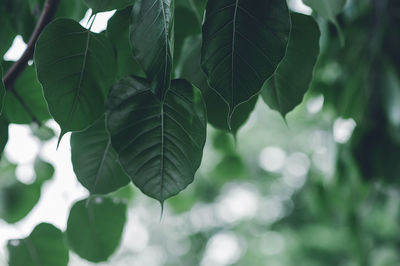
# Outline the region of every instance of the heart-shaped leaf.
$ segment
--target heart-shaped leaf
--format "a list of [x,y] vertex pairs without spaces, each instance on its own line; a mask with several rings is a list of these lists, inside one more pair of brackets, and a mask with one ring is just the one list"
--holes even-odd
[[57,19],[50,23],[41,34],[35,48],[35,60],[38,78],[43,87],[44,95],[47,101],[50,113],[60,126],[61,130],[60,139],[65,132],[84,130],[96,121],[104,113],[106,96],[114,81],[116,70],[115,56],[111,43],[103,34],[95,34],[84,28],[76,21],[69,19]]
[[7,247],[9,254],[9,266],[25,266],[29,265],[34,266],[67,266],[69,259],[69,252],[64,241],[62,232],[57,228],[50,224],[42,223],[35,227],[35,228],[27,238],[23,239],[16,239],[8,241]]
[[314,66],[317,60],[319,53],[319,44],[320,32],[317,24],[312,17],[300,14],[291,13],[292,27],[289,42],[286,54],[283,60],[282,60],[273,76],[265,83],[261,94],[264,100],[271,108],[280,112],[283,117],[301,102],[305,93],[308,89],[312,78]]
[[69,247],[78,255],[87,260],[94,262],[106,261],[117,248],[120,242],[123,230],[126,220],[126,211],[127,207],[125,204],[116,202],[109,198],[105,197],[95,197],[76,202],[71,209],[67,223],[66,236]]
[[89,190],[91,194],[104,194],[112,192],[128,184],[130,181],[129,177],[125,174],[118,160],[117,155],[111,145],[111,141],[105,127],[105,119],[103,118],[86,130],[81,132],[76,132],[71,135],[71,159],[75,173],[80,183]]
[[118,9],[122,9],[130,5],[132,5],[133,0],[84,0],[85,4],[94,11],[92,12],[95,13],[113,10]]
[[201,50],[201,36],[193,36],[188,38],[187,38],[183,46],[182,52],[182,56],[177,68],[178,76],[188,80],[201,90],[207,109],[207,113],[208,123],[218,129],[226,131],[231,131],[235,136],[240,128],[244,124],[255,107],[258,98],[256,95],[248,101],[238,106],[231,119],[230,129],[226,117],[228,116],[229,108],[217,93],[209,87],[206,77],[202,71],[200,66]]
[[130,43],[132,50],[134,56],[143,69],[151,83],[151,90],[162,100],[170,85],[172,62],[173,34],[171,34],[173,25],[173,5],[173,1],[169,0],[138,0],[133,7],[130,28]]
[[165,101],[161,101],[150,91],[150,84],[144,79],[131,77],[122,80],[115,85],[109,96],[108,105],[110,112],[107,122],[108,129],[111,135],[112,144],[119,155],[120,162],[136,186],[140,188],[145,194],[162,202],[166,199],[177,194],[193,181],[194,175],[200,164],[206,137],[206,111],[201,95],[198,90],[185,80],[172,80],[170,89],[166,92]]
[[207,4],[205,22],[203,26],[202,67],[208,79],[210,85],[224,100],[229,106],[228,124],[230,121],[233,113],[238,105],[247,101],[253,96],[259,93],[264,82],[272,75],[285,53],[290,29],[290,22],[289,13],[286,1],[278,0],[209,0]]

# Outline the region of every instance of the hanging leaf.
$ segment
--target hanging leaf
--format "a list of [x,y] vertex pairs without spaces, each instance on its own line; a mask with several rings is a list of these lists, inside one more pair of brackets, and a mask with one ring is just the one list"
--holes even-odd
[[84,0],[84,1],[87,6],[93,10],[93,13],[115,10],[116,9],[122,9],[130,5],[132,5],[133,0]]
[[105,119],[102,118],[85,131],[73,133],[71,136],[71,159],[75,173],[80,183],[89,190],[91,194],[104,194],[112,192],[128,184],[130,180],[128,176],[124,172],[118,160],[116,152],[111,145],[111,141],[105,127]]
[[200,66],[201,50],[201,36],[193,36],[188,38],[187,38],[183,46],[182,53],[182,57],[178,65],[178,76],[188,80],[201,90],[207,109],[208,123],[218,129],[232,132],[235,136],[239,129],[246,122],[254,108],[258,98],[256,95],[248,101],[238,106],[231,119],[231,127],[229,128],[226,117],[228,117],[229,108],[218,94],[208,86],[206,77],[202,71]]
[[69,252],[64,241],[62,232],[57,228],[50,224],[42,223],[37,225],[30,235],[24,239],[16,239],[8,241],[7,247],[9,255],[9,266],[67,266],[69,259]]
[[335,26],[338,32],[342,46],[344,43],[344,37],[340,26],[337,21],[336,17],[343,9],[347,1],[348,0],[302,0],[304,4],[308,6],[314,10],[322,17],[332,22]]
[[172,62],[173,36],[171,33],[173,26],[173,2],[170,0],[140,0],[135,3],[133,7],[130,28],[130,43],[132,50],[134,56],[143,69],[151,83],[151,90],[162,100],[166,91],[170,86]]
[[312,17],[300,14],[291,13],[292,27],[288,47],[284,59],[282,60],[273,76],[265,83],[261,94],[264,100],[271,108],[280,112],[283,117],[301,103],[304,95],[308,89],[312,78],[314,66],[317,60],[319,53],[319,44],[320,32],[318,26]]
[[145,194],[162,202],[166,199],[177,194],[193,181],[194,175],[200,164],[206,136],[206,114],[201,95],[191,84],[184,80],[173,80],[163,102],[152,94],[149,83],[145,79],[132,77],[124,79],[117,83],[111,92],[108,101],[108,107],[110,111],[107,122],[112,144],[118,154],[122,165],[136,186],[140,188]]
[[95,34],[84,28],[76,21],[69,19],[57,19],[50,23],[41,34],[35,48],[35,60],[38,78],[43,87],[44,95],[47,101],[50,112],[61,128],[60,139],[67,131],[79,131],[85,129],[95,122],[105,112],[105,98],[114,81],[116,69],[115,56],[111,44],[103,34]]
[[231,118],[237,106],[259,93],[264,82],[272,75],[285,53],[290,29],[290,19],[286,1],[278,0],[209,0],[207,4],[205,22],[203,26],[203,40],[201,64],[211,86],[224,100],[229,106],[228,124]]
[[28,124],[32,123],[32,117],[26,110],[21,103],[21,100],[35,116],[39,121],[45,121],[51,118],[48,109],[46,102],[43,96],[43,92],[41,86],[37,80],[34,66],[28,66],[24,71],[17,79],[14,84],[14,88],[18,94],[21,99],[19,99],[11,92],[6,93],[5,97],[4,106],[3,112],[6,117],[11,123],[22,124]]
[[76,202],[71,209],[67,224],[66,235],[68,244],[72,251],[88,261],[97,262],[106,261],[117,248],[120,242],[123,230],[126,220],[126,204],[118,203],[107,197],[95,197]]
[[107,27],[107,35],[112,43],[116,52],[117,56],[117,80],[118,80],[129,75],[141,76],[145,77],[145,74],[141,71],[140,67],[134,58],[129,44],[129,27],[132,8],[130,7],[121,10],[116,12],[108,22]]

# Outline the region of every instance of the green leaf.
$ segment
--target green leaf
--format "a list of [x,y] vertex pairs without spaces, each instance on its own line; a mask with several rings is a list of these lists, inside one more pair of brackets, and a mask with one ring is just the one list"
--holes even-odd
[[112,192],[128,184],[130,180],[128,176],[124,172],[117,158],[117,154],[111,145],[111,141],[105,127],[105,119],[102,118],[85,131],[73,133],[71,137],[71,159],[75,173],[80,183],[89,190],[91,194],[104,194]]
[[166,199],[177,194],[193,181],[194,175],[200,164],[206,137],[206,113],[201,94],[191,84],[184,80],[173,80],[163,103],[151,92],[149,83],[144,78],[125,78],[117,83],[109,95],[108,106],[110,113],[107,120],[107,126],[111,136],[112,145],[119,155],[120,162],[136,186],[145,194],[162,202]]
[[134,56],[141,66],[147,77],[151,82],[151,90],[162,100],[170,85],[171,77],[173,40],[173,34],[171,34],[173,26],[173,1],[169,0],[140,0],[135,3],[133,7],[130,28],[130,43],[132,50]]
[[1,64],[0,67],[0,115],[2,114],[5,98],[6,91],[4,86],[3,79],[2,80],[3,76],[3,70]]
[[123,230],[126,220],[126,204],[118,203],[107,197],[96,197],[79,201],[72,206],[67,223],[66,235],[69,246],[76,254],[87,260],[94,262],[106,261],[117,248],[120,242]]
[[336,17],[343,9],[347,1],[348,0],[302,0],[304,4],[308,6],[314,10],[322,17],[332,22],[335,26],[338,32],[341,43],[344,44],[344,37],[341,28],[338,23]]
[[308,90],[313,74],[313,70],[319,54],[319,44],[320,32],[317,24],[312,17],[300,14],[291,13],[292,27],[289,41],[285,57],[281,62],[273,76],[265,83],[261,94],[264,100],[271,108],[280,112],[283,117],[301,103],[304,95]]
[[207,109],[208,123],[218,129],[232,132],[235,136],[239,129],[247,120],[254,108],[257,101],[258,97],[254,97],[249,101],[238,106],[231,119],[231,127],[229,128],[226,117],[228,117],[229,108],[217,93],[209,87],[206,77],[202,71],[200,66],[201,50],[201,36],[194,36],[187,38],[183,46],[181,59],[178,68],[178,76],[188,80],[201,90],[203,98],[206,104]]
[[84,17],[87,10],[86,6],[84,5],[82,1],[76,0],[72,0],[74,1],[60,1],[59,6],[56,13],[56,17],[65,17],[73,19],[77,21],[79,21]]
[[9,135],[8,130],[9,124],[8,120],[3,116],[5,115],[0,115],[0,158],[1,158],[5,147],[8,141],[8,137]]
[[2,59],[4,55],[9,49],[11,45],[16,34],[15,33],[11,25],[10,20],[5,7],[2,3],[0,6],[0,26],[1,24],[0,31],[0,58]]
[[35,60],[38,78],[43,87],[44,95],[47,101],[51,115],[61,127],[60,139],[67,131],[78,131],[86,129],[104,114],[106,96],[115,79],[116,67],[115,56],[110,42],[104,35],[93,33],[79,25],[76,21],[69,19],[56,19],[47,26],[40,36],[35,49]]
[[132,7],[129,7],[122,10],[116,12],[108,22],[107,29],[107,35],[112,43],[116,52],[117,56],[117,80],[130,75],[142,76],[145,77],[145,75],[142,71],[140,67],[134,58],[129,44],[129,27]]
[[10,240],[7,245],[9,256],[9,266],[15,266],[67,266],[69,259],[69,253],[63,238],[62,232],[57,228],[50,224],[42,223],[37,225],[30,235],[26,239]]
[[209,0],[207,5],[205,22],[203,26],[203,42],[201,63],[210,85],[223,99],[229,106],[228,124],[231,118],[238,105],[247,101],[261,90],[263,83],[272,75],[285,53],[290,29],[290,18],[286,1],[278,0]]
[[[28,66],[24,71],[17,79],[14,84],[14,88],[24,103],[35,116],[41,121],[45,121],[51,118],[48,109],[46,102],[43,96],[43,92],[41,86],[37,80],[34,66]],[[21,102],[12,92],[8,92],[5,96],[4,108],[3,110],[4,114],[8,120],[12,123],[21,124],[28,124],[32,123],[32,117],[26,110],[21,103]]]
[[103,12],[106,11],[110,11],[116,9],[122,9],[130,5],[132,5],[133,0],[83,0],[87,6],[93,10],[93,13]]
[[204,13],[207,1],[205,0],[176,0],[176,7],[185,7],[195,13],[198,23],[201,27],[203,21]]
[[55,137],[55,133],[54,130],[45,125],[38,126],[37,124],[31,124],[30,127],[33,135],[42,141],[47,141]]
[[43,160],[39,157],[37,157],[34,162],[34,169],[36,176],[36,182],[41,183],[42,183],[53,178],[53,177],[55,170],[52,164]]
[[3,0],[1,5],[4,6],[5,11],[7,15],[5,15],[8,19],[14,33],[22,36],[24,41],[27,43],[31,35],[38,20],[40,13],[34,14],[33,13],[30,6],[29,1],[25,0]]

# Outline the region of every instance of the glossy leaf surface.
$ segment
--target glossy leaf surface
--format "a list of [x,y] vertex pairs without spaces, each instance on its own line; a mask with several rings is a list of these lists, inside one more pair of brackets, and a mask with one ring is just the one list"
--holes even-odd
[[111,44],[104,35],[93,33],[84,28],[76,21],[69,19],[56,19],[47,26],[40,36],[35,49],[35,60],[38,78],[43,87],[44,95],[48,104],[50,112],[61,128],[61,136],[69,131],[77,131],[85,129],[96,121],[105,112],[105,99],[110,87],[114,81],[116,69],[115,56]]
[[51,224],[43,223],[38,225],[37,225],[30,235],[24,239],[18,239],[10,240],[7,245],[9,256],[9,265],[12,266],[67,266],[69,259],[69,252],[64,241],[62,232]]
[[135,3],[133,7],[130,28],[130,43],[132,50],[134,56],[141,66],[147,77],[151,82],[151,89],[161,100],[170,86],[172,62],[173,36],[171,33],[173,25],[173,1],[169,0],[140,0]]
[[109,114],[107,124],[113,146],[119,155],[120,162],[136,186],[140,188],[145,194],[162,202],[166,199],[180,192],[193,181],[194,175],[200,164],[206,136],[206,116],[205,107],[200,94],[191,84],[183,80],[173,80],[170,89],[167,93],[163,103],[149,90],[150,86],[146,80],[139,78],[127,78],[120,81],[111,91],[108,102]]
[[115,203],[112,199],[105,197],[96,197],[79,201],[73,205],[70,212],[67,225],[66,234],[68,245],[74,252],[84,259],[94,262],[106,261],[115,250],[118,247],[126,220],[126,205],[121,203]]
[[272,75],[285,53],[290,29],[290,20],[286,1],[276,0],[209,0],[207,5],[205,22],[203,26],[203,40],[201,64],[210,85],[224,100],[229,106],[228,123],[234,111],[238,105],[247,101],[261,90],[263,83]]
[[117,158],[117,154],[111,145],[111,141],[105,127],[105,121],[103,117],[85,131],[73,133],[71,137],[71,159],[75,173],[80,183],[89,190],[91,194],[104,194],[112,192],[128,184],[130,180],[128,176],[124,172]]
[[286,54],[283,60],[282,60],[273,76],[264,84],[262,92],[262,97],[269,107],[280,112],[283,117],[301,103],[304,95],[308,89],[312,78],[314,66],[317,60],[319,53],[319,42],[320,34],[318,26],[312,17],[304,15],[291,13],[292,27],[289,42]]

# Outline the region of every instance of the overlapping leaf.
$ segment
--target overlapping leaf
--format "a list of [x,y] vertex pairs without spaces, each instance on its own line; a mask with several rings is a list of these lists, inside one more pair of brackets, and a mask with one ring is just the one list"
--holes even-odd
[[94,13],[102,12],[107,11],[118,9],[122,9],[130,5],[132,5],[133,1],[134,0],[83,0],[88,7],[92,9]]
[[140,188],[145,194],[162,202],[166,199],[180,192],[193,181],[194,175],[200,164],[206,136],[206,116],[205,107],[200,94],[191,84],[183,80],[173,80],[171,86],[162,102],[151,92],[149,83],[145,80],[140,78],[126,78],[117,83],[109,95],[108,106],[110,113],[107,122],[112,144],[119,155],[120,162],[136,186]]
[[262,92],[262,97],[269,107],[280,112],[283,117],[297,105],[301,103],[304,95],[308,89],[312,79],[313,71],[319,52],[319,40],[320,34],[318,26],[312,17],[299,14],[291,13],[292,27],[286,55],[279,65],[273,76],[264,84]]
[[105,197],[97,197],[83,200],[76,202],[71,209],[67,223],[66,236],[69,247],[78,255],[87,260],[94,262],[106,261],[119,245],[126,220],[126,210],[127,206],[125,204],[116,202],[109,198]]
[[133,54],[143,69],[151,83],[151,89],[161,100],[170,86],[172,62],[173,36],[172,32],[173,22],[173,1],[169,0],[139,0],[133,5],[132,16],[130,27],[130,43]]
[[43,223],[36,226],[32,233],[27,238],[10,240],[7,245],[7,247],[9,254],[9,266],[67,266],[69,259],[69,252],[64,241],[62,232],[51,224]]
[[290,19],[286,1],[278,0],[209,0],[207,5],[205,22],[203,26],[202,67],[207,77],[210,85],[224,100],[229,106],[229,121],[236,107],[240,104],[247,101],[261,90],[263,83],[272,75],[285,53],[290,29]]
[[71,159],[75,173],[80,183],[85,187],[93,194],[105,194],[116,190],[128,184],[130,180],[128,176],[124,173],[118,160],[116,152],[111,145],[111,141],[105,127],[105,120],[102,118],[85,131],[73,133],[71,137]]
[[115,56],[111,44],[104,35],[93,33],[79,25],[76,21],[69,19],[57,19],[48,25],[42,33],[36,45],[35,54],[35,60],[38,78],[43,87],[44,95],[47,101],[50,112],[61,128],[61,136],[67,132],[83,130],[92,124],[104,113],[106,96],[114,81],[116,70]]

